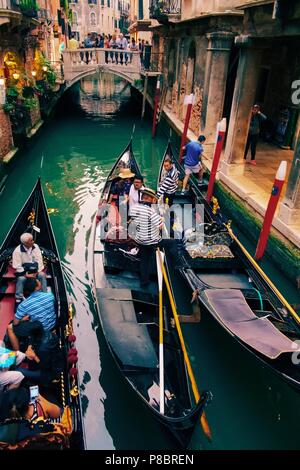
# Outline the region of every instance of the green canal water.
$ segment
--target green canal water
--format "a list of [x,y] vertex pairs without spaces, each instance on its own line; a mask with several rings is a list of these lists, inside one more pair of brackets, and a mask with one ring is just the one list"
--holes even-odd
[[[161,131],[153,142],[151,135],[151,121],[140,124],[140,107],[130,96],[130,90],[123,83],[105,75],[100,83],[97,77],[88,78],[62,101],[56,115],[5,170],[9,175],[0,200],[0,241],[2,241],[38,177],[41,173],[47,206],[58,210],[50,216],[61,257],[70,298],[74,303],[76,311],[74,324],[76,331],[86,440],[88,449],[175,449],[174,443],[164,429],[160,427],[123,381],[109,353],[101,330],[90,287],[91,269],[91,257],[87,248],[90,240],[92,221],[96,211],[99,195],[107,175],[117,156],[127,144],[135,123],[134,152],[149,185],[155,185],[160,160],[168,139]],[[198,424],[190,445],[190,449],[300,449],[300,395],[262,366],[231,339],[211,317],[204,316],[198,325],[184,325],[185,338],[200,390],[211,389],[214,398],[206,413],[213,433],[213,444],[208,444]],[[272,278],[291,302],[297,302],[297,293],[281,274],[266,262],[265,267]],[[246,244],[253,251],[251,244],[245,239]]]

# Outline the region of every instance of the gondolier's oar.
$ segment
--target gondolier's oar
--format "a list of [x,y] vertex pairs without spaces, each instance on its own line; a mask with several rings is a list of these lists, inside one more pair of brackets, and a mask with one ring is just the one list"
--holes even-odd
[[164,387],[164,354],[163,331],[163,298],[162,293],[163,279],[162,266],[164,261],[162,256],[159,257],[158,249],[156,253],[157,272],[158,278],[159,302],[159,375],[160,397],[160,413],[164,414],[164,404],[165,397],[164,399],[165,394]]
[[264,279],[269,285],[273,291],[278,297],[293,317],[298,324],[300,324],[300,318],[296,312],[272,282],[266,274],[254,259],[243,245],[238,239],[231,229],[230,224],[224,224],[228,231],[231,237],[238,245],[251,263],[257,270],[261,274]]
[[[191,383],[196,403],[198,403],[200,399],[200,395],[192,368],[187,352],[183,336],[181,327],[175,305],[170,285],[166,271],[165,267],[162,260],[162,254],[158,248],[157,253],[162,271],[164,280],[166,285],[171,306],[180,342]],[[211,441],[212,439],[212,435],[206,416],[205,412],[203,412],[200,419],[202,428],[207,438]]]

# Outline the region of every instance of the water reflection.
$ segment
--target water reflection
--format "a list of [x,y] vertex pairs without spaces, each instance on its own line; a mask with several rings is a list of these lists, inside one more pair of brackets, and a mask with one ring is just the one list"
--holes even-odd
[[129,84],[125,79],[117,78],[114,75],[100,72],[99,74],[83,78],[80,83],[80,96],[79,103],[83,110],[90,115],[99,118],[104,115],[113,115],[117,113],[125,99],[130,97],[130,88]]

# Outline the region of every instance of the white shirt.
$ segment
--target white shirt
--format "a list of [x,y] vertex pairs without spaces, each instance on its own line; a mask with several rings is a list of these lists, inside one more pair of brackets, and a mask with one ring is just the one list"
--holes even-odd
[[140,199],[140,196],[139,191],[141,190],[144,189],[144,186],[141,187],[140,190],[137,190],[134,188],[134,184],[132,184],[129,193],[129,215],[130,215],[132,207],[139,203]]

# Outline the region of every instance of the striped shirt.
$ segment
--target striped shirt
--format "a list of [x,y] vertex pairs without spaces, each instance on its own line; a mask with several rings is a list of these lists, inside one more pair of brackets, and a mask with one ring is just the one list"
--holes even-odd
[[157,244],[161,240],[160,229],[160,225],[162,224],[162,220],[157,210],[152,207],[144,203],[133,206],[131,212],[131,216],[132,222],[130,225],[130,235],[137,243],[145,245],[150,245]]
[[178,171],[173,164],[173,167],[163,176],[158,189],[157,193],[158,197],[163,196],[161,195],[166,194],[173,195],[177,191],[179,175]]
[[21,302],[16,312],[15,317],[18,321],[19,320],[28,315],[30,316],[30,320],[35,321],[37,320],[41,322],[45,331],[50,330],[54,327],[56,322],[55,305],[55,299],[52,293],[45,293],[40,291],[36,291],[31,294],[28,298]]

